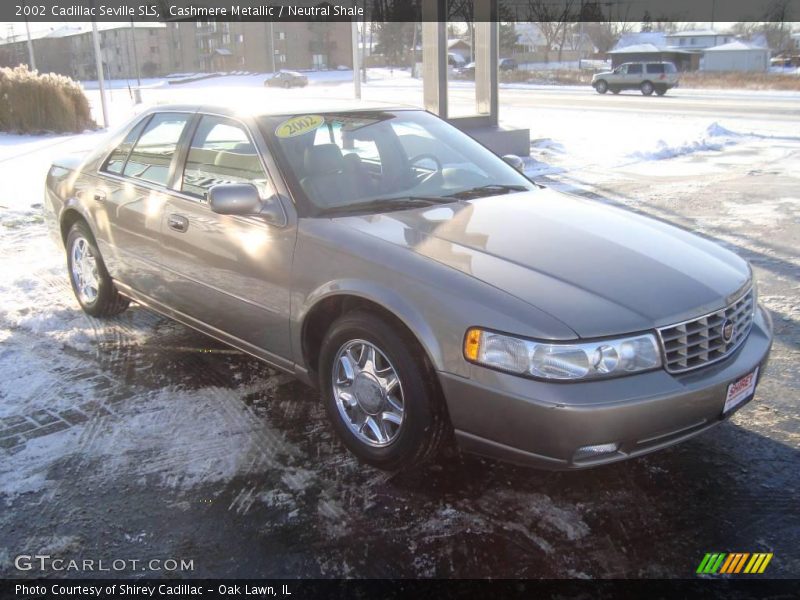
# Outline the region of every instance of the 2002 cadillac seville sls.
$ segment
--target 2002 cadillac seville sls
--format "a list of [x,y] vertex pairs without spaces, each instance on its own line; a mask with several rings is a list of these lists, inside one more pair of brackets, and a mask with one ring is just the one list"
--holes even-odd
[[556,469],[582,468],[636,456],[680,442],[723,421],[752,398],[771,346],[771,321],[759,303],[750,265],[727,250],[683,230],[612,207],[542,189],[501,158],[444,121],[424,111],[379,109],[275,114],[198,106],[158,107],[142,114],[85,159],[55,161],[46,181],[46,221],[65,251],[72,287],[83,310],[97,317],[119,314],[133,300],[259,358],[319,388],[333,427],[347,447],[362,460],[387,470],[409,466],[432,456],[453,433],[461,449],[515,462]]

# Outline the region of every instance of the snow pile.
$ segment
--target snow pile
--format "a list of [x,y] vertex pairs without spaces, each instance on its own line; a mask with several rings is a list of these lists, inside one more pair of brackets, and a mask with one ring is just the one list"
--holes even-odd
[[725,147],[739,142],[743,136],[727,129],[714,122],[706,128],[705,132],[695,139],[667,141],[663,139],[658,140],[654,149],[643,151],[637,151],[630,153],[628,157],[639,161],[662,160],[699,152],[712,151],[720,151]]

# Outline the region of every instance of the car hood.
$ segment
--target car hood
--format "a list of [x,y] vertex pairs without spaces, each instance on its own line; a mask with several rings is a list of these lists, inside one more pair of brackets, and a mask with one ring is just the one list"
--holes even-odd
[[711,242],[670,225],[600,203],[544,189],[416,209],[372,215],[340,217],[335,220],[345,226],[408,249],[507,292],[568,324],[580,337],[594,337],[641,331],[686,320],[715,310],[731,301],[750,282],[750,266],[736,255]]

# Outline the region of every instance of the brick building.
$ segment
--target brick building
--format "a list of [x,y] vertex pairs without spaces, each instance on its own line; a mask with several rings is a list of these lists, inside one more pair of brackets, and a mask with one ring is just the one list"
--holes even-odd
[[[240,70],[266,72],[282,69],[321,69],[352,65],[351,32],[349,23],[298,22],[288,23],[234,22],[210,22],[134,23],[98,23],[102,61],[107,78],[135,78],[138,70],[142,77],[162,76],[171,73],[229,71]],[[37,69],[41,72],[57,72],[80,80],[97,78],[91,27],[88,23],[75,23],[47,31],[38,31],[32,35]],[[28,63],[27,38],[24,33],[10,36],[0,41],[0,66],[14,66]]]

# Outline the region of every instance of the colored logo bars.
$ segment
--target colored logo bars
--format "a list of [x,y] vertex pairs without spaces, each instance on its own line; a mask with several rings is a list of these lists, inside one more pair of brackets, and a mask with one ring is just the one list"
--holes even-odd
[[696,571],[699,574],[763,574],[767,566],[773,557],[773,553],[706,553]]

